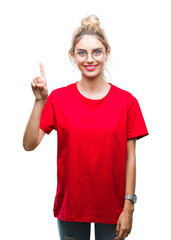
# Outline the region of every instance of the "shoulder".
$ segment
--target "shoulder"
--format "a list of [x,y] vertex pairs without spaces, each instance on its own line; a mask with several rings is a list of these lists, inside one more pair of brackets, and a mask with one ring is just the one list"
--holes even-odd
[[68,101],[69,99],[73,97],[73,90],[72,92],[73,87],[73,83],[72,83],[70,84],[69,84],[65,86],[59,87],[51,91],[51,92],[48,97],[52,102],[55,105],[64,102]]
[[126,101],[128,105],[128,107],[130,106],[137,100],[135,96],[130,92],[126,90],[115,85],[114,84],[115,89],[115,93],[117,97],[118,98],[123,101]]
[[58,96],[60,96],[58,97],[63,96],[69,93],[69,89],[70,91],[73,86],[73,83],[72,83],[70,84],[69,84],[65,86],[59,87],[51,91],[52,92],[48,95],[51,96],[53,98]]
[[114,93],[116,100],[117,98],[118,103],[122,104],[120,105],[124,104],[122,105],[126,106],[127,110],[129,110],[132,105],[136,102],[137,102],[137,100],[135,96],[130,92],[126,90],[115,85],[114,84],[115,91],[115,95]]

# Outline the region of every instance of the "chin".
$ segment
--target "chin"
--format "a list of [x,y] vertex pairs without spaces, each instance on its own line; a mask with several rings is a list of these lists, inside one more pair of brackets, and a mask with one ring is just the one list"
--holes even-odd
[[97,77],[100,73],[101,74],[102,71],[94,72],[90,72],[92,71],[88,72],[82,71],[82,74],[86,76],[86,77],[93,78]]
[[89,73],[89,74],[82,72],[82,76],[83,75],[90,78],[94,78],[98,76],[100,74],[98,73],[99,74],[95,73],[97,74],[93,73]]

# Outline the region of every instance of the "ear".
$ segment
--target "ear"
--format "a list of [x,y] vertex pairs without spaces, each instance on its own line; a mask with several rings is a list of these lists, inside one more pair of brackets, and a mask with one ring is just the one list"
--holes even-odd
[[71,52],[71,57],[72,57],[74,62],[76,63],[75,56],[73,52]]
[[108,58],[110,53],[110,49],[108,49],[106,53],[106,57],[105,60],[106,62]]

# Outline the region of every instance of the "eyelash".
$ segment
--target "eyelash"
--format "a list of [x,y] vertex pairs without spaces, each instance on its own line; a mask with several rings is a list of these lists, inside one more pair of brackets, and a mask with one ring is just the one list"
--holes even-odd
[[[88,53],[85,51],[81,50],[80,49],[79,54],[82,53]],[[92,51],[95,52],[97,51],[100,52],[102,51],[100,49],[96,49]]]

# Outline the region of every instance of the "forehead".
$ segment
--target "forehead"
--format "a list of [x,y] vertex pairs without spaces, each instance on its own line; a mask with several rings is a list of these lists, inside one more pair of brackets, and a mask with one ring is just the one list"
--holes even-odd
[[102,42],[93,35],[83,35],[83,36],[79,42],[75,45],[75,49],[81,48],[82,49],[88,50],[92,50],[92,49],[100,47],[100,48],[104,48],[104,46]]

